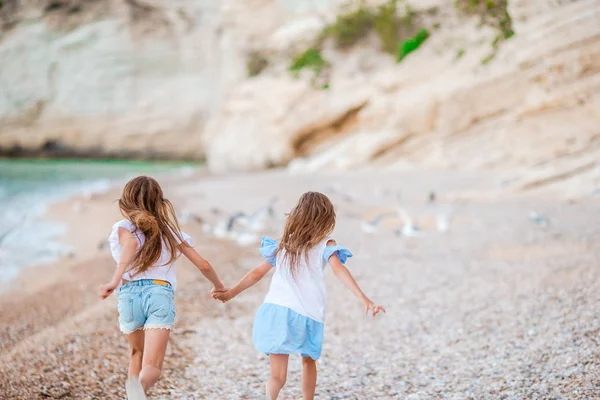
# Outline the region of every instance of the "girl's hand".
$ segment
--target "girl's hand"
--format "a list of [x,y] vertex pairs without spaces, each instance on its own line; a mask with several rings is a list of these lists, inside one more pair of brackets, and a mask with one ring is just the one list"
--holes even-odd
[[221,293],[226,291],[230,289],[223,287],[217,288],[219,287],[213,287],[210,292],[211,296],[214,298],[215,298],[215,294]]
[[118,285],[111,282],[100,286],[99,291],[99,295],[102,300],[106,299],[108,297],[113,293],[117,286]]
[[229,290],[226,291],[213,293],[213,298],[221,301],[224,303],[230,300],[234,297],[233,293]]
[[367,298],[366,298],[362,301],[364,301],[365,311],[366,314],[369,314],[370,311],[373,317],[374,317],[381,311],[386,314],[385,308],[383,306],[377,305]]

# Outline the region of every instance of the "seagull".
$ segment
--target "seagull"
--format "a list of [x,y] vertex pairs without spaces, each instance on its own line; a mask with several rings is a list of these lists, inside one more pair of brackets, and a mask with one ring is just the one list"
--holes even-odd
[[550,225],[550,221],[546,216],[539,214],[535,212],[530,212],[529,216],[529,220],[540,227],[544,228]]
[[244,216],[243,212],[236,212],[228,217],[226,220],[218,222],[214,227],[207,223],[203,223],[203,231],[208,234],[212,235],[219,238],[233,238],[233,227],[236,220]]
[[234,233],[236,243],[241,246],[245,247],[249,246],[258,242],[259,238],[259,236],[254,233],[250,232],[242,232],[240,233]]
[[431,191],[428,196],[428,202],[431,204],[435,203],[436,199],[436,193],[433,191]]
[[229,232],[227,228],[227,221],[222,221],[218,223],[213,227],[212,227],[208,224],[204,224],[204,231],[218,238],[225,238],[229,236]]
[[438,232],[447,232],[449,229],[449,223],[450,217],[446,214],[437,214],[436,217],[436,225]]
[[235,223],[235,221],[246,216],[243,212],[236,212],[229,217],[226,222],[225,227],[226,232],[231,232]]
[[366,233],[370,233],[371,234],[377,232],[379,226],[383,220],[389,217],[395,216],[397,214],[393,213],[388,213],[385,213],[377,215],[376,217],[369,221],[364,221],[362,225],[361,226],[362,230]]
[[241,223],[252,231],[257,232],[264,230],[265,221],[273,217],[275,213],[274,208],[274,204],[278,201],[278,197],[273,197],[268,204],[250,215],[242,214],[240,217],[240,223]]
[[412,220],[408,214],[404,209],[399,207],[398,209],[398,213],[403,220],[403,224],[401,229],[396,230],[396,234],[409,237],[419,237],[424,235],[417,226],[412,223]]
[[203,224],[204,223],[204,219],[200,216],[195,214],[192,214],[192,218],[195,222],[199,224]]

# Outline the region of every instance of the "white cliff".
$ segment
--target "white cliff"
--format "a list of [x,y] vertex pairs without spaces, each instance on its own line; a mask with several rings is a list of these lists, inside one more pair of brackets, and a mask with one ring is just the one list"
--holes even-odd
[[[62,1],[63,6],[45,10],[39,5],[12,10],[13,24],[0,36],[0,148],[37,151],[41,148],[86,153],[206,159],[209,167],[216,172],[256,170],[288,164],[294,172],[334,169],[377,168],[391,171],[404,168],[512,169],[524,172],[513,180],[514,188],[534,188],[576,177],[583,183],[599,184],[598,162],[600,155],[600,3],[596,1],[510,0],[508,6],[515,35],[500,46],[491,59],[493,30],[479,26],[478,19],[458,16],[451,1],[409,1],[416,11],[435,7],[442,23],[422,47],[398,64],[370,38],[348,50],[338,50],[326,42],[322,53],[331,64],[328,89],[316,89],[307,73],[295,78],[287,71],[291,58],[307,47],[327,22],[332,22],[344,2],[279,0],[221,1],[112,0],[90,9],[87,2]],[[249,79],[245,64],[251,51],[258,51],[270,58],[266,71]]]

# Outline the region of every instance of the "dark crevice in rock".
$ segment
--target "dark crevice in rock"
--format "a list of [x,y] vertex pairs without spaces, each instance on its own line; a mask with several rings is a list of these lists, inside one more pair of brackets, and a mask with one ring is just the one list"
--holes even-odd
[[525,190],[529,190],[536,189],[553,184],[559,182],[567,180],[576,176],[588,172],[596,167],[597,163],[595,162],[589,162],[582,165],[566,170],[559,171],[541,178],[529,181],[522,185],[521,189]]
[[[46,26],[52,30],[65,33],[84,25],[107,18],[119,16],[114,2],[107,0],[39,0],[35,1],[15,0],[0,0],[0,36],[27,20],[39,20],[45,22]],[[129,7],[129,15],[132,30],[141,37],[145,35],[159,36],[164,35],[173,35],[171,25],[164,11],[159,7],[136,0],[123,0]]]
[[296,134],[292,143],[292,147],[294,152],[294,157],[302,157],[308,154],[315,147],[320,143],[341,136],[357,123],[359,113],[368,103],[366,100],[365,102],[348,110],[341,115],[333,119],[309,128]]
[[413,137],[413,134],[406,134],[402,135],[399,135],[398,139],[393,141],[393,142],[373,153],[370,158],[371,161],[375,161],[379,159],[384,157],[397,149],[403,146],[407,141]]

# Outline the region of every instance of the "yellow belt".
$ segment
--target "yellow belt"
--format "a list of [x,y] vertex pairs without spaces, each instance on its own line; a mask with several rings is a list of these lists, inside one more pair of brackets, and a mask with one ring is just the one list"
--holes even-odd
[[162,280],[155,279],[151,281],[153,282],[151,283],[164,286],[168,286],[169,284],[169,282]]

